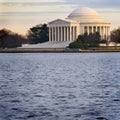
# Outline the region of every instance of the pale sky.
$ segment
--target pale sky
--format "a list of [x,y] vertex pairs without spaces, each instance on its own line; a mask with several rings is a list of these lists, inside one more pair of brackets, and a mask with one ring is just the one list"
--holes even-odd
[[33,26],[43,23],[47,23],[55,19],[60,18],[60,19],[65,18],[76,8],[79,6],[84,6],[89,7],[94,9],[106,20],[110,21],[112,24],[112,29],[120,26],[120,0],[0,0],[0,29],[5,28],[9,29],[15,32],[17,32],[21,34],[26,34],[28,29]]

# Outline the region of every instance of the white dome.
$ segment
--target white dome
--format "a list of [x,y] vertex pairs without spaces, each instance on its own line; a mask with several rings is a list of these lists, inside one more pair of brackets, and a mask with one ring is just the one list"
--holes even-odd
[[102,17],[94,10],[90,8],[86,7],[82,7],[75,9],[68,17],[68,19],[74,20],[78,22],[103,22],[104,21]]

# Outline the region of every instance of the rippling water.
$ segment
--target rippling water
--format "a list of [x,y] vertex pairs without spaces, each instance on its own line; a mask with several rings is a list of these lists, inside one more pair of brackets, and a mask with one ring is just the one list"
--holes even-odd
[[0,120],[120,120],[120,53],[63,53],[49,53],[43,54],[36,53],[32,54],[0,54]]

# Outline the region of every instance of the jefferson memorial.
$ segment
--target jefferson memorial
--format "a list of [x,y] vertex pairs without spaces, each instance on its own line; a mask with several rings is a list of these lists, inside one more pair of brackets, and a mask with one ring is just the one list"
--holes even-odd
[[104,39],[109,40],[110,32],[110,24],[109,22],[104,20],[96,11],[90,8],[84,7],[80,7],[76,9],[71,13],[70,13],[66,19],[57,19],[48,23],[49,29],[49,42],[62,42],[67,41],[71,42],[75,40],[79,36],[77,35],[83,34],[87,32],[88,34],[91,33],[99,32],[101,36],[101,39]]
[[70,13],[66,19],[57,19],[48,23],[49,31],[49,42],[47,42],[39,44],[23,46],[23,48],[66,48],[72,41],[76,40],[77,36],[81,34],[81,35],[87,32],[88,34],[91,33],[99,32],[101,36],[101,39],[109,40],[110,34],[110,27],[111,23],[107,21],[106,21],[94,10],[90,8],[86,7],[80,7],[76,9],[71,13]]

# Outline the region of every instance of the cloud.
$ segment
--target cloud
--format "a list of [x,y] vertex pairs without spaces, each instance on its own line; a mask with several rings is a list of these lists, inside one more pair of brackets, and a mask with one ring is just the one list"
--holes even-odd
[[[54,10],[50,11],[49,10],[47,11],[30,11],[16,12],[0,12],[0,16],[42,16],[40,15],[45,16],[47,13],[48,17],[49,15],[60,14],[68,14],[69,10],[65,11],[64,10],[62,11],[52,11]],[[116,14],[120,13],[120,10],[118,9],[97,9],[95,10],[99,13],[116,13]]]
[[11,0],[13,1],[6,0],[2,1],[4,0],[0,0],[0,4],[3,5],[12,5],[16,6],[17,5],[21,5],[25,6],[27,5],[34,6],[49,5],[58,5],[62,4],[67,5],[69,4],[70,5],[72,4],[73,6],[73,4],[77,6],[78,5],[92,7],[97,7],[95,8],[99,7],[97,8],[106,7],[119,7],[120,3],[120,0]]
[[[14,2],[25,2],[23,3],[30,2],[35,2],[33,3],[38,2],[42,2],[40,3],[44,2],[48,2],[48,0],[12,0],[11,3]],[[65,1],[63,0],[50,0],[49,3],[52,2],[60,2],[58,1],[63,2]],[[10,2],[10,0],[0,0],[0,3],[8,2]],[[5,2],[3,2],[3,1],[4,1]]]
[[120,2],[120,0],[114,0],[116,1],[112,0],[48,0],[50,1],[46,0],[35,0],[37,1],[29,0],[12,0],[10,3],[9,0],[4,0],[4,3],[3,0],[1,2],[0,0],[0,5],[7,6],[49,6],[62,5],[66,6],[67,5],[71,5],[80,6],[78,5],[82,6],[86,6],[96,8],[117,8],[115,7],[119,8]]
[[66,3],[70,4],[74,4],[78,5],[76,4],[80,5],[85,6],[98,8],[105,7],[118,7],[119,9],[120,1],[120,0],[65,0]]
[[65,2],[64,0],[49,0],[51,1],[45,0],[35,0],[37,1],[31,0],[14,0],[10,1],[8,0],[4,0],[4,2],[0,0],[0,5],[9,6],[20,6],[18,5],[27,6],[25,5],[30,6],[36,6],[49,5],[58,5],[66,3]]
[[120,13],[120,10],[106,10],[102,9],[104,10],[97,10],[98,12],[103,13],[116,13],[116,14]]
[[[0,12],[0,16],[39,16],[43,15],[43,16],[47,13],[45,12],[34,12],[30,11],[32,12]],[[62,11],[63,12],[59,11],[53,11],[55,12],[50,11],[50,13],[48,10],[47,14],[64,14],[68,12]]]
[[48,6],[53,5],[51,6],[56,5],[61,5],[65,3],[59,2],[24,2],[26,3],[22,2],[4,2],[2,3],[1,4],[1,5],[6,6],[43,6],[44,5],[45,6],[50,5]]

